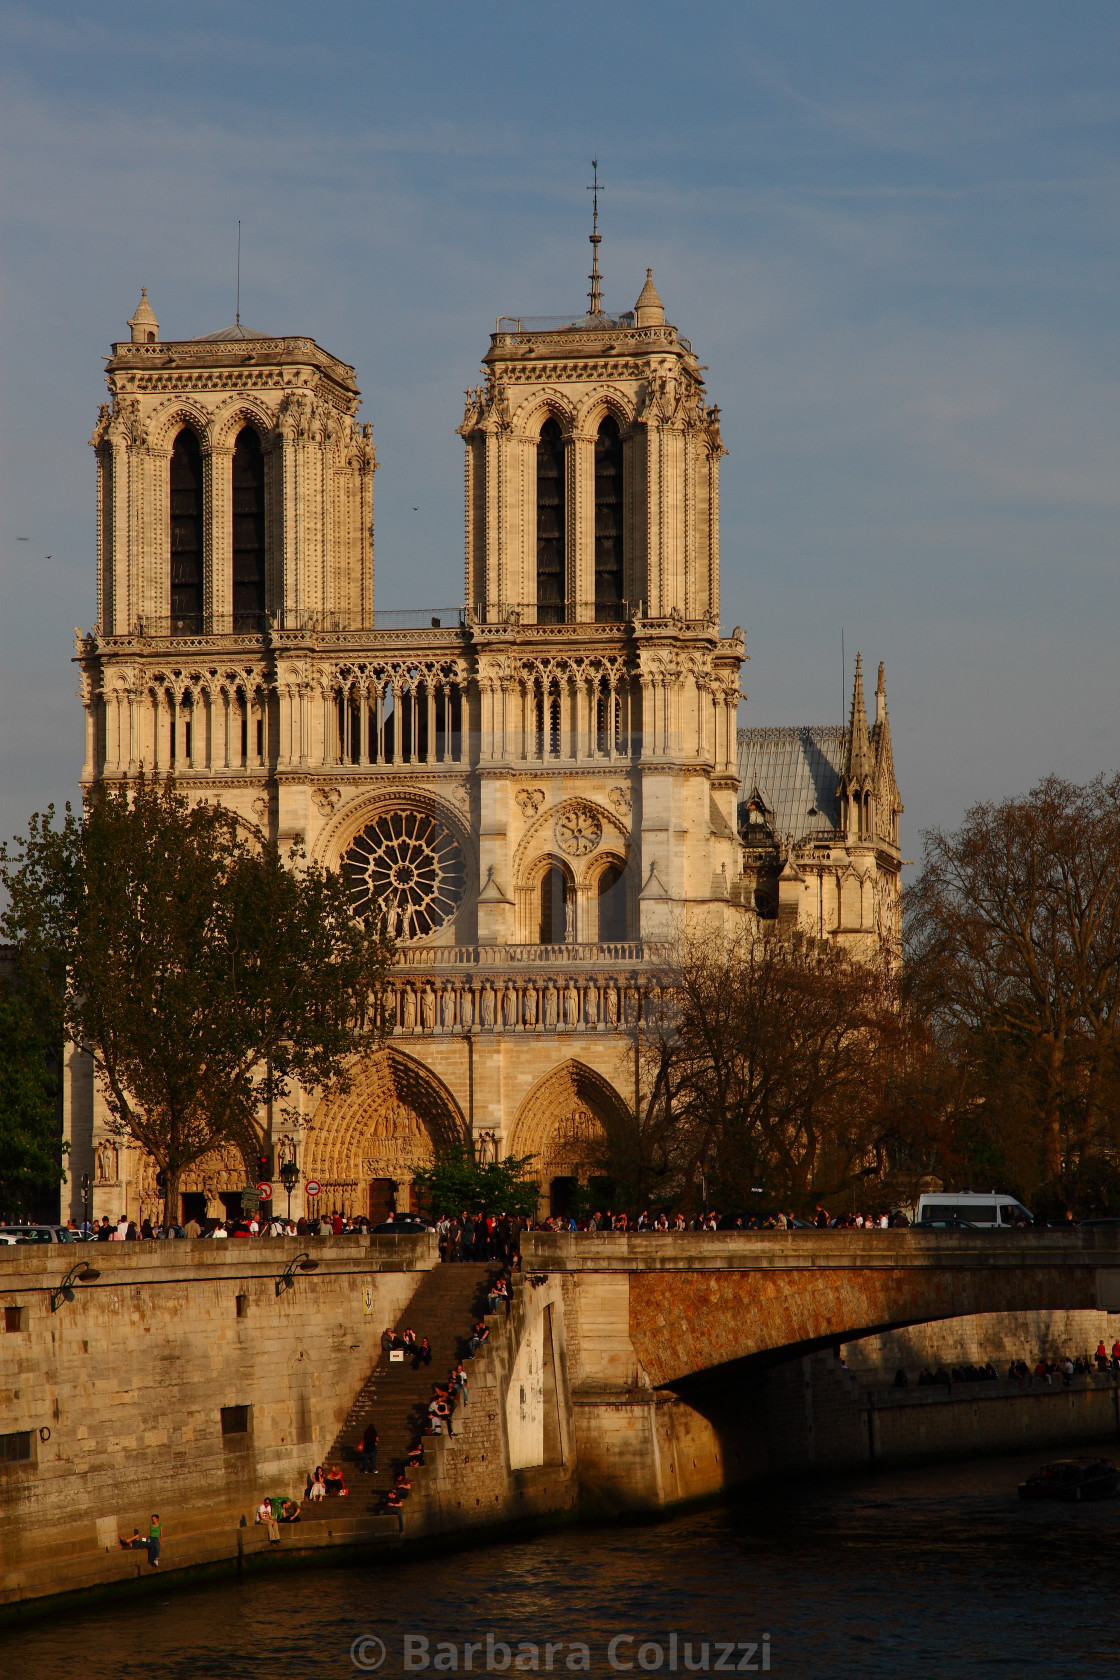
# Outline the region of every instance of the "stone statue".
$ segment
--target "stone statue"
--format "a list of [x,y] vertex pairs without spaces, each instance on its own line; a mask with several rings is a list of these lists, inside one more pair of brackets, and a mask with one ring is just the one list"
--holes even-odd
[[605,988],[604,1003],[606,1020],[610,1027],[615,1027],[618,1022],[618,994],[616,986],[612,983]]
[[460,1023],[464,1031],[470,1030],[473,1024],[474,1009],[472,992],[468,986],[460,994]]
[[584,1018],[587,1026],[597,1026],[599,1019],[599,1007],[598,988],[593,985],[588,985],[585,992],[584,1009]]
[[579,994],[574,980],[569,977],[564,992],[564,1022],[566,1026],[573,1027],[577,1025],[579,1020]]
[[441,1021],[444,1030],[451,1030],[454,1024],[455,1016],[455,995],[453,989],[449,986],[445,986],[442,990],[440,999]]
[[523,1021],[526,1028],[535,1028],[537,1017],[537,995],[535,987],[531,986],[526,989],[523,998]]
[[491,1029],[495,1023],[495,994],[491,983],[487,981],[484,986],[480,1000],[480,1025]]
[[556,1028],[558,1019],[558,995],[557,988],[550,978],[544,990],[542,1017],[544,1026],[548,1028]]
[[626,988],[624,1006],[626,1024],[632,1026],[637,1023],[639,1011],[639,994],[637,988],[632,984]]
[[414,990],[410,987],[404,987],[401,996],[401,1025],[403,1030],[410,1031],[415,1029],[416,1023],[416,1000]]
[[476,1147],[476,1159],[480,1165],[496,1163],[498,1159],[498,1141],[496,1135],[493,1131],[485,1131],[479,1135]]
[[435,1024],[436,1004],[435,995],[431,987],[426,985],[421,994],[421,1019],[424,1030],[429,1031],[434,1030]]
[[511,982],[507,982],[502,998],[502,1018],[503,1028],[512,1029],[517,1025],[518,1013],[517,1002],[517,994]]
[[102,1183],[117,1183],[119,1176],[119,1160],[116,1146],[106,1138],[97,1147],[96,1158],[97,1182]]
[[287,1163],[296,1163],[296,1146],[294,1138],[287,1134],[280,1136],[278,1144],[278,1165],[282,1166]]

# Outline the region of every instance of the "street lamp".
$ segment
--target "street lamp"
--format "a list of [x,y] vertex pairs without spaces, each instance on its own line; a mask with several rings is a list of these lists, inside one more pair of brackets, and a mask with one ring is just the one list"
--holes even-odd
[[290,1223],[291,1217],[291,1194],[299,1178],[299,1168],[294,1160],[287,1160],[281,1165],[279,1177],[287,1195],[287,1218]]
[[275,1289],[276,1296],[280,1297],[286,1291],[294,1287],[296,1269],[304,1273],[312,1272],[318,1268],[319,1262],[305,1253],[295,1257],[289,1264],[284,1274],[276,1280]]
[[90,1213],[91,1191],[91,1182],[89,1172],[82,1174],[81,1187],[84,1211],[84,1225],[85,1233],[88,1237],[92,1230]]
[[50,1309],[52,1313],[58,1311],[63,1303],[75,1300],[74,1282],[90,1283],[100,1278],[100,1271],[89,1266],[81,1260],[72,1266],[57,1290],[51,1292],[50,1301]]

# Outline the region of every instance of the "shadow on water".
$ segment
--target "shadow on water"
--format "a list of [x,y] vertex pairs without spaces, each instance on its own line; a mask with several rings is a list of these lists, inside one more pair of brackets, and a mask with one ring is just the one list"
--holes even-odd
[[[1120,1661],[1116,1568],[1120,1552],[1120,1499],[1087,1506],[1022,1504],[1016,1484],[1042,1460],[1035,1454],[765,1488],[718,1509],[699,1511],[651,1526],[566,1529],[434,1558],[253,1579],[168,1593],[166,1597],[79,1613],[60,1610],[54,1619],[0,1634],[0,1668],[7,1674],[45,1678],[73,1672],[126,1680],[207,1680],[211,1677],[303,1676],[466,1672],[464,1644],[495,1636],[493,1671],[522,1672],[550,1669],[572,1673],[573,1641],[587,1643],[591,1674],[629,1674],[685,1672],[685,1642],[694,1665],[702,1661],[707,1640],[708,1673],[760,1659],[766,1633],[771,1673],[822,1680],[924,1673],[970,1677],[1070,1676]],[[429,1643],[418,1647],[411,1671],[401,1661],[406,1635]],[[471,1655],[471,1672],[485,1672],[485,1644]],[[386,1661],[372,1669],[378,1650],[365,1636],[385,1642]]]

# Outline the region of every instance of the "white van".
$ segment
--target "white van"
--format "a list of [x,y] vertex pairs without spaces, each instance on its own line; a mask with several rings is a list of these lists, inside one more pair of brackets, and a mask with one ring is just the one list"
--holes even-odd
[[1004,1230],[1034,1223],[1033,1217],[1021,1202],[1008,1194],[969,1192],[924,1193],[919,1197],[916,1222],[918,1228],[936,1221],[957,1220],[979,1227]]

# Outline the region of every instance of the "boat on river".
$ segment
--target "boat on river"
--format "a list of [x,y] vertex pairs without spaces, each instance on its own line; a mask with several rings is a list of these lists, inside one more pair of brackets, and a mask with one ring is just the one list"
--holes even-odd
[[1061,1459],[1044,1466],[1019,1485],[1019,1497],[1026,1500],[1061,1500],[1069,1502],[1103,1499],[1115,1495],[1120,1484],[1120,1471],[1112,1460],[1100,1458]]

